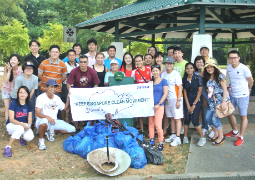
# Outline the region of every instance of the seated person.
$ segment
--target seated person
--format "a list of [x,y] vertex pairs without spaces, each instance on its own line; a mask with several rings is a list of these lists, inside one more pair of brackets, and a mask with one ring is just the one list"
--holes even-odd
[[7,121],[6,126],[8,132],[11,136],[10,140],[8,144],[4,149],[4,153],[5,157],[10,157],[12,156],[11,147],[15,140],[18,139],[20,140],[19,144],[22,146],[26,145],[26,141],[31,141],[34,137],[33,131],[31,130],[32,118],[32,111],[33,109],[31,104],[30,106],[30,94],[29,89],[25,86],[20,86],[17,92],[17,99],[11,102],[9,108],[9,117]]
[[[116,60],[112,60],[110,64],[110,67],[111,71],[106,73],[105,76],[104,80],[104,84],[105,86],[109,86],[109,78],[114,76],[115,73],[118,72],[119,66],[119,62]],[[122,72],[125,78],[125,75],[122,71],[121,74]]]
[[[54,141],[54,133],[71,133],[75,132],[75,127],[69,124],[62,120],[58,120],[57,117],[58,110],[67,110],[69,106],[69,95],[67,98],[66,104],[63,103],[60,98],[56,95],[55,94],[56,88],[58,87],[58,83],[53,79],[49,79],[46,83],[46,92],[38,96],[36,103],[36,114],[37,116],[36,127],[39,131],[39,140],[38,145],[40,150],[45,150],[46,148],[44,141],[43,136],[46,135],[48,140],[50,141]],[[49,127],[53,125],[53,128]]]

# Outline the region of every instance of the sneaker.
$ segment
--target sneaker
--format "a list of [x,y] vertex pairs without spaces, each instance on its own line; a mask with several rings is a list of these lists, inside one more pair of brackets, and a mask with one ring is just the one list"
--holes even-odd
[[205,145],[206,143],[206,138],[204,137],[205,138],[200,138],[197,144],[197,146],[200,146],[201,147]]
[[185,135],[183,139],[183,144],[188,144],[189,142],[187,137]]
[[181,142],[180,138],[176,137],[173,142],[170,143],[170,146],[174,147],[180,145],[181,143]]
[[26,145],[26,141],[21,137],[20,136],[20,140],[19,144],[22,146]]
[[238,137],[238,138],[234,145],[237,146],[241,146],[244,142],[243,138],[242,140],[241,137]]
[[239,133],[235,134],[234,135],[233,131],[229,131],[231,132],[224,134],[225,137],[239,137]]
[[49,131],[46,131],[45,134],[46,135],[48,140],[51,141],[55,141],[55,139],[54,136],[53,138],[54,134],[50,134]]
[[207,130],[203,128],[202,131],[204,137],[206,134],[208,134],[208,131]]
[[208,136],[209,138],[213,138],[215,134],[213,130],[211,130],[210,134]]
[[181,134],[184,134],[184,126],[182,126],[181,131],[180,135]]
[[169,136],[166,140],[165,138],[165,142],[169,142],[169,143],[174,141],[174,140],[176,137],[176,135],[173,135]]
[[159,151],[163,151],[163,143],[159,143],[157,148]]
[[154,147],[155,147],[155,141],[152,139],[150,139],[150,145]]
[[4,149],[4,153],[5,157],[12,157],[12,155],[11,148],[6,146]]
[[38,145],[39,149],[42,150],[46,150],[46,147],[44,142],[45,140],[44,139],[40,140],[39,138]]

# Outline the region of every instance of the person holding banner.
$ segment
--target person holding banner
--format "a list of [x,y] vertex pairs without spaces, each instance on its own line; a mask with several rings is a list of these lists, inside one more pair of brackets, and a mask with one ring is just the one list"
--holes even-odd
[[168,94],[168,85],[166,80],[161,78],[160,76],[161,68],[160,70],[160,65],[156,64],[155,64],[150,68],[152,68],[153,90],[154,102],[154,106],[155,116],[150,116],[148,117],[149,123],[149,130],[150,144],[153,146],[155,146],[154,137],[154,125],[155,127],[158,135],[158,139],[159,143],[157,149],[160,151],[164,150],[163,149],[163,138],[162,120],[164,112],[164,102]]
[[38,145],[40,150],[45,150],[46,148],[43,136],[46,135],[48,140],[51,141],[55,141],[54,137],[55,133],[71,133],[75,132],[75,127],[69,124],[62,120],[57,119],[57,116],[58,110],[67,110],[69,106],[69,97],[68,95],[66,104],[63,103],[59,96],[55,95],[55,92],[58,86],[58,83],[53,79],[49,79],[46,83],[46,92],[38,96],[36,103],[36,114],[37,116],[36,127],[39,131],[39,140]]
[[[145,66],[144,65],[143,56],[139,54],[134,57],[134,58],[137,68],[138,69],[133,70],[131,76],[132,77],[134,78],[134,82],[137,84],[141,83],[145,83],[150,82],[152,77],[151,72],[151,67]],[[142,134],[144,133],[143,126],[143,117],[139,117],[139,124]]]
[[[118,71],[119,64],[117,60],[112,60],[110,64],[111,71],[106,73],[104,80],[104,84],[105,86],[109,86],[109,78],[115,75],[116,71],[117,73]],[[123,74],[125,78],[125,74],[122,72],[119,73],[123,73]]]

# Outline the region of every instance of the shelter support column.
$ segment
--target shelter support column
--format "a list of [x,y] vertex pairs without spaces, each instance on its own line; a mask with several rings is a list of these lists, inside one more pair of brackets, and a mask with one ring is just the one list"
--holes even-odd
[[155,34],[152,34],[152,44],[151,42],[152,46],[156,47],[155,46]]
[[205,34],[205,6],[200,6],[200,19],[199,30],[199,34]]
[[119,42],[119,38],[116,38],[116,35],[120,34],[119,33],[119,22],[116,22],[115,24],[115,42]]

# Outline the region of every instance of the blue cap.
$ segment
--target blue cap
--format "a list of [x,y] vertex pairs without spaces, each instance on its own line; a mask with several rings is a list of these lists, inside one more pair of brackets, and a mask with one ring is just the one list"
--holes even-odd
[[164,60],[163,64],[166,63],[173,63],[174,65],[174,61],[173,57],[167,57],[165,61]]
[[46,83],[46,87],[51,86],[58,86],[58,84],[55,79],[49,79]]

